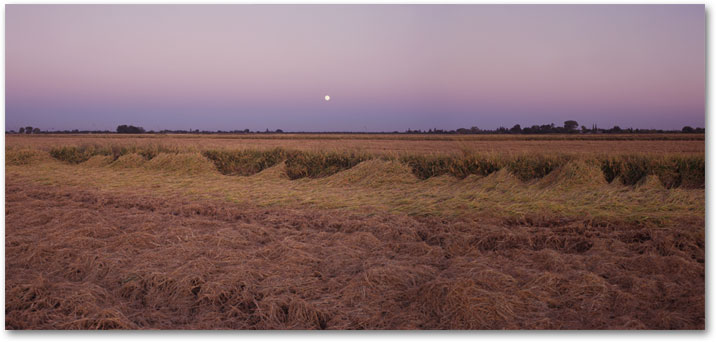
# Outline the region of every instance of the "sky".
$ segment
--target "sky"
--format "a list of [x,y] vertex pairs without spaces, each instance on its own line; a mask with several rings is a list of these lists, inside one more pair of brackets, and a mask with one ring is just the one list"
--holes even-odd
[[403,131],[407,129],[452,129],[476,126],[483,129],[551,123],[561,126],[568,119],[585,126],[678,129],[686,125],[705,127],[706,35],[704,5],[6,5],[5,70],[6,130],[32,125],[45,130],[113,130],[122,123],[153,129],[328,131]]

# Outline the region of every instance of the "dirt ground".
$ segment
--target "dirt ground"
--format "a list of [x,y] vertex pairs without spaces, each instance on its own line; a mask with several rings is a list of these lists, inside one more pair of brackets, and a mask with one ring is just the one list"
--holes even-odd
[[509,222],[497,220],[411,216],[394,213],[369,213],[340,209],[297,209],[251,206],[176,196],[125,195],[72,186],[46,185],[6,177],[6,329],[87,329],[104,328],[135,329],[705,329],[704,222],[657,228],[637,225],[594,225],[574,219],[548,222]]

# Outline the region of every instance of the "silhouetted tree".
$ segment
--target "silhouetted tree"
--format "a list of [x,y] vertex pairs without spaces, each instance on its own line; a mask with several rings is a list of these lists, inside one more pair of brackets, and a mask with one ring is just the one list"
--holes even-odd
[[32,132],[34,134],[39,134],[41,131],[39,128],[35,127]]
[[574,131],[579,127],[577,121],[571,120],[569,120],[564,122],[564,126],[565,130],[569,132]]
[[142,127],[138,127],[130,125],[121,125],[116,128],[117,133],[129,134],[133,134],[144,133],[145,131]]
[[25,133],[25,129],[24,127],[20,127],[19,132],[20,134],[24,134]]
[[29,126],[25,127],[25,133],[27,134],[31,134],[33,129],[33,127],[32,126]]
[[522,133],[522,130],[520,125],[519,124],[515,124],[510,130],[511,133]]
[[682,128],[682,132],[685,133],[693,133],[695,132],[694,128],[693,128],[689,126],[685,126]]

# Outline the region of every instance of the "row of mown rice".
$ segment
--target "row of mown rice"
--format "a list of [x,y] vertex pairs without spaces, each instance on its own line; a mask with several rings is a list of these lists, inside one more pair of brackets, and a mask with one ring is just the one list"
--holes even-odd
[[[308,151],[295,151],[278,148],[269,150],[211,150],[188,152],[160,146],[101,148],[88,145],[58,147],[50,149],[49,153],[54,159],[73,164],[85,163],[102,165],[107,164],[129,167],[142,161],[152,160],[150,168],[173,171],[180,171],[188,168],[192,170],[205,170],[215,167],[221,174],[249,176],[285,162],[285,173],[291,179],[325,177],[351,168],[364,161],[374,159],[398,161],[410,167],[414,175],[421,179],[426,179],[447,174],[461,179],[471,175],[486,176],[504,168],[523,182],[541,178],[572,161],[578,161],[600,170],[607,182],[618,180],[625,185],[634,185],[651,175],[656,176],[665,187],[703,188],[705,181],[705,158],[700,155],[668,155],[604,154],[591,156],[563,154],[487,154],[467,153],[460,155],[381,155],[358,152]],[[28,150],[7,150],[7,160],[9,164],[24,164],[41,151]],[[213,167],[207,163],[207,159],[213,163]]]

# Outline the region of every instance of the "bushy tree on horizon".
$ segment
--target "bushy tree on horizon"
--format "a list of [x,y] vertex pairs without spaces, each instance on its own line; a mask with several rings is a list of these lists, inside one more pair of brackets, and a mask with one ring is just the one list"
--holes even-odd
[[145,131],[143,127],[138,127],[130,125],[119,125],[116,130],[118,134],[119,133],[128,134],[132,134],[145,133]]
[[571,132],[576,131],[579,126],[577,121],[573,120],[568,120],[564,122],[564,127],[566,131]]

